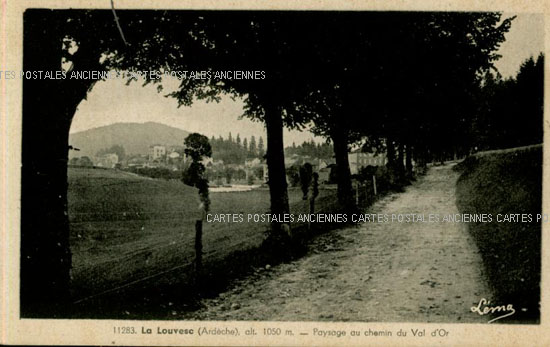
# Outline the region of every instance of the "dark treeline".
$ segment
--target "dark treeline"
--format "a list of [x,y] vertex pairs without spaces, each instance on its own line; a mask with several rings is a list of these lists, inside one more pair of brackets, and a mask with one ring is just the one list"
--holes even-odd
[[[502,18],[500,13],[472,12],[390,12],[224,11],[117,11],[127,41],[122,40],[111,12],[106,10],[26,10],[24,18],[24,44],[23,67],[25,71],[54,71],[60,69],[62,59],[71,64],[72,71],[208,71],[264,71],[260,79],[182,79],[177,90],[170,94],[182,106],[189,106],[196,100],[219,101],[222,93],[244,98],[243,116],[264,123],[266,130],[265,157],[268,168],[271,214],[289,213],[283,128],[300,129],[310,124],[313,132],[332,143],[335,161],[339,204],[347,211],[354,209],[348,153],[352,145],[386,153],[388,168],[397,177],[411,176],[414,162],[422,168],[427,162],[465,155],[477,149],[538,142],[541,129],[536,129],[541,91],[536,71],[542,71],[542,60],[525,64],[517,78],[509,81],[490,80],[489,73],[498,57],[497,51],[514,18]],[[71,261],[67,212],[67,165],[69,128],[77,107],[97,81],[80,79],[59,80],[23,80],[23,142],[21,259],[21,309],[24,315],[32,309],[36,315],[40,307],[49,315],[68,298]],[[274,244],[285,244],[292,235],[290,227],[274,222],[270,237]],[[251,154],[252,139],[238,146],[236,138],[230,148],[244,148],[226,155],[229,162]],[[146,83],[154,83],[162,91],[162,80],[146,75]],[[476,135],[473,130],[498,128],[495,140],[490,129]],[[499,100],[507,100],[509,108],[501,109]],[[510,140],[516,133],[521,135],[519,140]]]
[[314,158],[328,159],[334,157],[334,150],[332,144],[328,143],[316,143],[312,140],[310,141],[305,141],[301,144],[297,146],[294,142],[290,147],[285,147],[285,155],[290,156],[292,155],[307,156]]
[[[223,136],[216,137],[212,136],[209,141],[212,147],[212,157],[214,161],[222,160],[224,164],[244,164],[245,160],[248,160],[257,158],[263,160],[265,155],[264,137],[260,136],[257,141],[255,136],[251,136],[250,139],[246,138],[241,139],[239,133],[234,139],[230,133],[226,140]],[[334,155],[333,145],[329,143],[316,143],[312,140],[306,141],[299,145],[293,144],[285,148],[285,155],[289,156],[296,155],[314,158],[331,159]]]
[[233,138],[230,132],[227,139],[225,139],[220,136],[216,139],[213,135],[209,140],[212,147],[212,159],[216,161],[222,160],[224,164],[244,164],[245,160],[254,159],[256,158],[263,159],[265,152],[265,147],[263,138],[260,136],[257,143],[255,136],[251,136],[250,139],[245,138],[241,140],[239,133],[235,138]]
[[544,55],[540,54],[537,58],[529,57],[520,67],[516,76],[506,79],[502,79],[499,74],[491,71],[486,73],[480,86],[478,98],[478,108],[471,126],[472,143],[479,150],[507,148],[543,143],[543,105],[544,83]]

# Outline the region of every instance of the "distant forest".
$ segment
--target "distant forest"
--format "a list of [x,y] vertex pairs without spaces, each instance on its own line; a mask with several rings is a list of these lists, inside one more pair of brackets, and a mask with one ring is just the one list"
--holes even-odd
[[222,161],[226,164],[244,164],[245,160],[257,158],[262,158],[265,154],[265,146],[263,138],[260,136],[258,140],[252,135],[249,141],[247,138],[241,139],[239,133],[234,139],[230,132],[226,140],[221,135],[216,139],[213,135],[209,141],[212,148],[212,157],[214,161]]
[[[257,141],[255,136],[251,136],[250,139],[246,138],[242,139],[238,133],[235,138],[230,132],[228,136],[225,140],[221,135],[217,138],[212,136],[209,141],[212,147],[212,159],[216,161],[222,160],[225,164],[242,164],[247,160],[258,158],[259,159],[264,159],[266,149],[263,138],[260,136]],[[334,150],[332,145],[328,143],[316,143],[312,140],[306,141],[299,145],[294,143],[290,146],[285,148],[285,155],[290,156],[295,155],[326,159],[334,156]]]

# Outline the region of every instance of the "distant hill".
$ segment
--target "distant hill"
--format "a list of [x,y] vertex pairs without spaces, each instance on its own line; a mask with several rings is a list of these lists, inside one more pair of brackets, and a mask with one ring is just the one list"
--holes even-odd
[[81,150],[79,151],[69,151],[69,158],[85,156],[94,157],[99,150],[110,147],[114,145],[120,145],[124,147],[126,154],[147,154],[149,146],[155,144],[160,144],[168,146],[183,145],[183,141],[190,134],[187,131],[162,124],[153,122],[145,123],[116,123],[111,125],[95,128],[69,135],[69,144]]

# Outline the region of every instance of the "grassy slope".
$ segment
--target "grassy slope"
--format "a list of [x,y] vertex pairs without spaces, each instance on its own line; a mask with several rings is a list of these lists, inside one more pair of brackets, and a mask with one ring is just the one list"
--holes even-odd
[[[69,217],[71,224],[71,246],[73,254],[73,288],[77,299],[91,295],[175,268],[177,272],[154,278],[153,283],[169,286],[176,281],[189,281],[194,257],[194,226],[197,215],[198,194],[195,189],[176,182],[149,179],[120,171],[82,168],[69,168]],[[233,253],[259,247],[264,239],[269,224],[251,223],[205,223],[203,232],[204,264],[219,267]],[[269,209],[269,190],[257,190],[248,192],[211,193],[211,213],[267,213]],[[301,199],[301,190],[291,188],[289,195],[292,213],[305,213],[306,204]],[[321,190],[317,206],[321,208],[336,201],[332,198],[334,191]],[[226,267],[225,273],[229,273],[232,269]]]
[[530,223],[497,223],[495,219],[497,214],[506,214],[525,213],[534,215],[542,213],[542,147],[531,147],[514,150],[493,151],[470,157],[456,167],[463,172],[457,183],[457,204],[462,213],[489,213],[493,215],[493,223],[471,223],[468,228],[474,237],[481,252],[490,284],[493,288],[498,304],[513,304],[517,311],[516,316],[518,320],[535,321],[539,320],[541,235],[541,224],[534,221]]
[[69,216],[71,228],[71,246],[73,254],[73,281],[75,290],[81,295],[86,295],[151,274],[163,267],[184,261],[190,257],[174,250],[181,242],[194,237],[194,221],[196,217],[197,193],[195,189],[179,183],[148,179],[119,171],[81,168],[69,168]]

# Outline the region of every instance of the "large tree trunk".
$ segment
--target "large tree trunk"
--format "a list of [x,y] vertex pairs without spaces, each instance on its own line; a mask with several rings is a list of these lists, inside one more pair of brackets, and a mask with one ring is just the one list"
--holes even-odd
[[56,110],[51,106],[35,98],[32,106],[28,105],[30,99],[27,86],[24,93],[26,97],[23,121],[23,150],[21,214],[21,315],[55,316],[55,311],[61,308],[56,306],[66,304],[65,300],[69,298],[69,277],[71,265],[71,256],[69,244],[69,229],[67,211],[67,168],[68,134],[70,122],[60,117],[61,109]]
[[417,172],[419,172],[423,175],[425,173],[427,169],[428,155],[427,150],[425,146],[416,146],[413,150],[413,154],[415,162],[416,162]]
[[[284,215],[290,213],[287,188],[286,173],[284,161],[283,126],[282,114],[277,106],[271,104],[264,106],[265,114],[265,120],[267,135],[267,147],[266,158],[268,170],[268,180],[270,195],[271,213],[277,215],[278,219]],[[281,227],[282,223],[276,222],[272,224],[272,236],[285,239],[288,235]]]
[[[67,175],[68,139],[71,122],[77,106],[84,97],[94,81],[90,80],[62,80],[24,79],[23,84],[23,122],[21,205],[21,242],[20,305],[22,317],[57,317],[66,313],[67,305],[70,298],[69,287],[71,260],[67,203]],[[26,11],[25,16],[25,25],[23,66],[25,71],[58,71],[61,67],[62,28],[63,18],[59,13]],[[90,64],[80,64],[89,53],[81,46],[75,60],[75,65],[82,65],[82,70],[93,70]],[[86,57],[93,63],[98,62],[99,55]]]
[[386,166],[389,172],[389,182],[392,187],[399,183],[398,163],[398,159],[396,155],[396,147],[393,138],[388,136],[386,140],[387,158],[388,162],[387,162]]
[[405,167],[404,163],[405,159],[405,150],[404,145],[403,143],[399,143],[398,149],[398,153],[397,166],[396,166],[398,174],[399,174],[400,178],[403,178],[405,174]]
[[350,169],[348,155],[348,145],[349,137],[347,129],[335,128],[331,133],[331,138],[334,144],[334,149],[336,165],[337,190],[338,202],[343,207],[346,212],[353,212],[355,209],[355,205],[353,199],[353,194]]
[[389,168],[394,168],[395,166],[396,159],[395,154],[395,148],[392,137],[388,137],[386,140],[387,158],[388,161],[387,166]]
[[413,152],[412,148],[410,144],[407,144],[406,147],[406,170],[407,176],[409,179],[413,178],[414,174],[413,173],[413,169],[412,158]]

